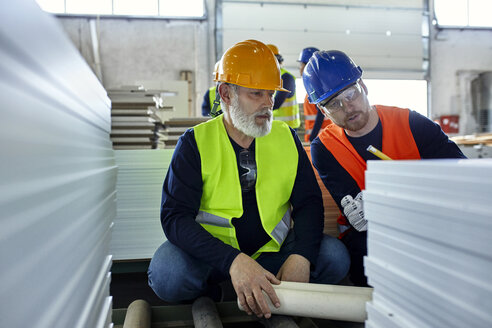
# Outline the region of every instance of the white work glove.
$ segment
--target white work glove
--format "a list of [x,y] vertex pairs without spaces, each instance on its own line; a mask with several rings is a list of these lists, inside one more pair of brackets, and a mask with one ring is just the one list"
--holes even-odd
[[367,231],[367,221],[364,217],[363,203],[362,198],[362,192],[359,192],[355,198],[350,195],[344,196],[341,201],[341,205],[343,209],[344,214],[352,226],[358,231]]

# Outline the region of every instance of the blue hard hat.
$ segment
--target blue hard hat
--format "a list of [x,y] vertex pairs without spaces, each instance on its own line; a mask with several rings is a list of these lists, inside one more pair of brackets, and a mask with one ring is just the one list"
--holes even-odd
[[319,49],[314,47],[307,47],[302,50],[299,56],[298,62],[307,63],[311,57],[314,52],[319,51]]
[[320,51],[313,54],[303,71],[303,81],[308,97],[310,103],[318,103],[337,95],[341,91],[357,82],[362,75],[362,69],[358,66],[343,52],[336,50]]

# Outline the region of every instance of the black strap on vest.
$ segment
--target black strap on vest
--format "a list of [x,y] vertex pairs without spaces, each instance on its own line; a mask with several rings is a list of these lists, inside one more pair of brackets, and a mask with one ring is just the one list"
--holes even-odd
[[210,115],[215,118],[221,114],[222,114],[222,110],[216,111],[217,109],[220,105],[220,95],[217,87],[216,90],[216,96],[214,101],[213,102],[213,107],[211,111]]

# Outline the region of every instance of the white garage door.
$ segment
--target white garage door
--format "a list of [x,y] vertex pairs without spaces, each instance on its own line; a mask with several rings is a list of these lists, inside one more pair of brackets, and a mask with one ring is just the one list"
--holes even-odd
[[423,36],[423,22],[427,21],[422,0],[381,1],[336,1],[310,0],[309,2],[272,0],[264,2],[245,0],[240,1],[222,0],[222,19],[217,20],[223,25],[218,27],[218,35],[222,35],[222,40],[218,39],[219,49],[222,41],[222,52],[237,42],[247,39],[256,39],[266,43],[275,43],[284,58],[284,67],[298,76],[298,65],[296,61],[302,48],[312,46],[325,50],[336,49],[344,51],[356,61],[364,70],[364,78],[419,79],[424,77],[427,53],[427,38]]

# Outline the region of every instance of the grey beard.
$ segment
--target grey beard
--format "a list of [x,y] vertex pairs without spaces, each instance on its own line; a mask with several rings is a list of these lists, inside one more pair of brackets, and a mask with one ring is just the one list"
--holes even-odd
[[[255,113],[254,115],[248,115],[243,112],[240,107],[238,95],[237,94],[232,97],[231,101],[231,105],[229,107],[229,113],[234,127],[244,134],[251,137],[256,138],[261,137],[266,135],[270,132],[272,124],[272,118],[271,114],[268,109],[265,109],[259,113]],[[256,115],[264,115],[266,114],[270,115],[270,119],[262,125],[258,125],[256,122]]]

